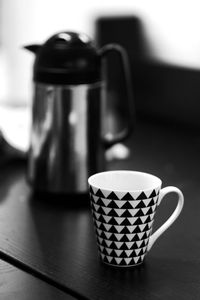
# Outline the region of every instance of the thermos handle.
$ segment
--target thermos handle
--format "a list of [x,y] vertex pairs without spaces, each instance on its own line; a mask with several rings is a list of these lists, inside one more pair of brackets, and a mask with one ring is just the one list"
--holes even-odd
[[100,55],[103,57],[112,52],[117,52],[121,61],[121,62],[123,69],[126,87],[127,99],[127,126],[121,131],[115,134],[109,133],[107,133],[104,137],[104,142],[106,147],[109,147],[116,143],[120,142],[129,136],[133,129],[134,119],[135,119],[134,112],[134,106],[132,89],[131,82],[131,77],[130,73],[129,62],[127,54],[124,48],[121,46],[117,44],[110,44],[103,46],[100,50]]

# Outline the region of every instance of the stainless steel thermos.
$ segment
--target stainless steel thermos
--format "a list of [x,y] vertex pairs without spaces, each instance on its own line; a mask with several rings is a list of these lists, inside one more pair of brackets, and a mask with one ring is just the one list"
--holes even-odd
[[102,117],[106,112],[104,111],[105,87],[106,82],[102,70],[103,61],[107,54],[117,50],[123,66],[127,87],[127,103],[132,101],[127,57],[125,51],[121,46],[114,44],[106,45],[101,49],[97,49],[86,35],[72,32],[61,32],[49,38],[43,45],[34,45],[26,46],[25,48],[35,53],[34,70],[33,69],[34,92],[32,107],[32,119],[31,142],[28,160],[28,178],[35,191],[58,193],[80,194],[87,192],[87,179],[90,175],[105,169],[105,160],[104,156],[105,146],[109,146],[125,138],[130,130],[131,119],[126,129],[115,136],[108,134],[102,137]]

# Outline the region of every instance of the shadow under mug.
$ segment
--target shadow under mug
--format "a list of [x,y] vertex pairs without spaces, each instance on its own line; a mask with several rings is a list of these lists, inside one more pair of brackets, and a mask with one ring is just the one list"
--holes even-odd
[[[130,266],[135,266],[142,263],[146,254],[151,248],[160,235],[174,222],[179,215],[183,207],[184,201],[184,197],[182,193],[177,187],[169,186],[161,189],[162,181],[157,177],[147,173],[132,171],[127,171],[119,170],[117,171],[108,171],[95,174],[88,178],[92,212],[98,247],[102,261],[110,265],[125,267]],[[153,224],[156,210],[165,195],[174,191],[178,196],[177,206],[172,214],[162,226],[152,233]]]

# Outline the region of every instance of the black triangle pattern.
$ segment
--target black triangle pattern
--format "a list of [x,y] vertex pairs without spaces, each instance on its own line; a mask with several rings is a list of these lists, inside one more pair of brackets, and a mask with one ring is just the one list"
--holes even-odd
[[104,207],[106,206],[99,205],[95,203],[91,202],[91,208],[95,211],[100,214],[102,214],[115,217],[128,217],[126,218],[133,217],[139,217],[152,214],[155,212],[156,208],[156,204],[155,204],[152,206],[145,207],[132,209],[115,208],[111,208],[110,206]]
[[135,199],[139,200],[146,199],[148,198],[144,192],[140,192],[142,193]]
[[128,226],[133,224],[129,221],[129,219],[128,218],[124,218],[124,219],[121,223],[121,225]]
[[89,186],[89,193],[94,195],[95,194],[92,188],[92,186]]
[[102,246],[99,245],[98,248],[100,252],[108,256],[117,257],[125,258],[128,257],[134,257],[141,256],[147,252],[147,246],[137,249],[124,249],[126,250],[118,249],[113,249]]
[[142,210],[139,209],[135,215],[133,216],[137,217],[140,217],[145,215]]
[[150,195],[149,198],[153,198],[153,197],[157,196],[155,189],[154,189]]
[[133,197],[130,193],[126,193],[122,198],[121,200],[135,200]]
[[157,193],[155,189],[153,189],[149,196],[149,191],[147,196],[143,190],[135,199],[134,196],[130,194],[132,193],[127,192],[123,197],[119,197],[116,192],[112,191],[107,195],[104,194],[103,190],[99,189],[98,188],[96,192],[94,187],[90,186],[89,189],[90,194],[107,199],[118,200],[128,200],[126,201],[139,200],[146,199],[155,197],[159,195],[159,191],[158,189]]
[[113,191],[105,198],[115,200],[119,200],[118,196],[117,196]]
[[109,220],[108,224],[114,225],[118,225],[118,223],[114,217],[113,217]]
[[96,234],[99,238],[100,237],[104,239],[107,239],[111,241],[127,242],[140,241],[149,238],[150,234],[151,234],[151,230],[140,233],[126,234],[122,234],[110,232],[104,231],[100,229],[96,229]]
[[132,218],[126,217],[119,217],[111,216],[100,214],[96,212],[93,212],[93,218],[101,222],[113,225],[121,225],[125,226],[140,225],[144,224],[149,223],[153,220],[154,216],[154,213],[149,215],[137,217],[130,217]]
[[101,222],[105,222],[105,217],[104,219],[103,215],[100,215],[99,219],[97,219]]
[[102,202],[102,198],[100,196],[99,198],[96,203],[96,204],[101,206],[105,206],[103,200]]
[[130,233],[130,229],[129,231],[128,228],[125,226],[121,226],[124,228],[119,232],[125,234],[129,234]]
[[101,258],[104,263],[115,266],[135,266],[141,264],[143,262],[145,255],[146,254],[140,255],[142,256],[132,257],[124,257],[126,258],[118,257],[114,257],[100,253]]
[[[104,210],[103,209],[101,205],[98,210],[95,210],[100,214],[105,214]],[[95,207],[93,206],[94,211],[95,209]],[[110,213],[109,215],[111,215]]]
[[142,232],[139,226],[136,226],[136,227],[133,231],[132,233],[138,233]]
[[126,242],[118,241],[112,241],[104,239],[101,237],[97,235],[97,243],[99,246],[103,246],[107,248],[118,250],[131,250],[143,248],[147,246],[149,239],[149,238],[139,241]]
[[155,204],[153,199],[149,202],[149,206],[153,206]]
[[[119,209],[118,205],[115,203],[118,201],[115,201],[111,200],[109,204],[108,203],[107,207]],[[131,206],[131,208],[132,208],[132,207]]]
[[[158,198],[159,197],[155,197],[147,199],[138,200],[132,201],[112,200],[94,196],[93,197],[91,193],[90,196],[91,202],[101,206],[118,209],[136,209],[150,207],[156,205]],[[94,198],[96,197],[97,199]],[[106,203],[107,200],[107,205]]]
[[148,222],[151,222],[151,219],[150,214],[146,220],[146,224]]
[[133,208],[129,201],[126,201],[122,206],[121,208],[124,209],[132,209]]
[[126,218],[132,217],[132,215],[129,210],[125,210],[122,214],[121,217],[128,217]]
[[145,232],[151,230],[153,222],[145,223],[146,224],[132,225],[126,225],[128,226],[120,225],[113,225],[102,222],[99,221],[94,218],[94,223],[95,227],[101,230],[113,233],[127,234],[131,234]]
[[145,208],[146,206],[144,202],[142,201],[138,202],[140,203],[134,208]]
[[148,198],[143,191],[135,200],[129,193],[125,194],[123,198],[119,199],[117,195],[113,192],[112,192],[106,197],[100,189],[94,189],[90,188],[90,192],[91,206],[93,214],[93,219],[96,230],[97,241],[101,257],[104,262],[109,264],[121,266],[127,266],[136,265],[142,263],[145,256],[148,243],[152,230],[153,221],[158,199],[158,193],[154,190]]
[[116,211],[115,209],[111,209],[109,213],[108,214],[109,216],[118,217],[119,216]]
[[101,189],[98,189],[95,195],[96,196],[104,198],[104,194],[102,193]]

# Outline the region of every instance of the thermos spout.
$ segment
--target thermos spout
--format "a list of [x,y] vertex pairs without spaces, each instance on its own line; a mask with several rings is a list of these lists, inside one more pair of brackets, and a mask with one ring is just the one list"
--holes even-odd
[[40,45],[36,44],[31,44],[33,45],[29,45],[23,46],[23,48],[35,54],[37,53],[37,51],[42,47]]

